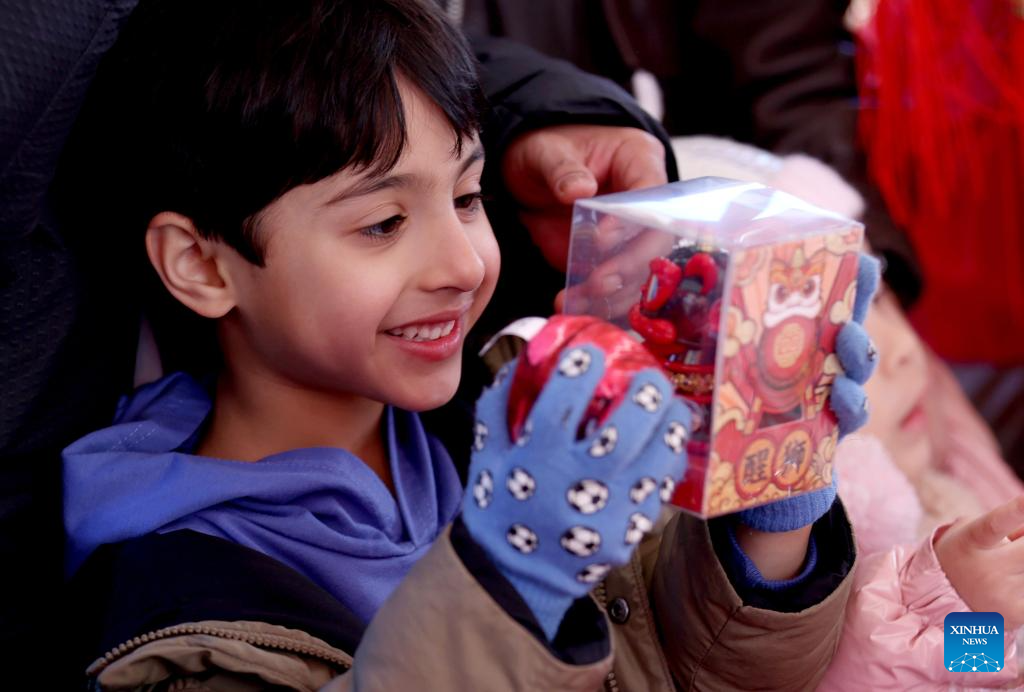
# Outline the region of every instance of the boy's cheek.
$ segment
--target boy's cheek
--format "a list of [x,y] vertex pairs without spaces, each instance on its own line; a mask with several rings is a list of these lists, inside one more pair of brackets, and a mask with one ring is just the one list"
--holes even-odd
[[479,239],[477,249],[487,268],[492,280],[495,281],[500,270],[500,252],[497,240],[489,221],[484,214],[482,222],[482,227],[478,235]]
[[501,259],[498,245],[488,223],[486,232],[477,246],[477,252],[483,262],[485,268],[484,279],[478,291],[477,301],[479,305],[479,309],[474,316],[474,322],[489,302],[494,292],[501,266]]

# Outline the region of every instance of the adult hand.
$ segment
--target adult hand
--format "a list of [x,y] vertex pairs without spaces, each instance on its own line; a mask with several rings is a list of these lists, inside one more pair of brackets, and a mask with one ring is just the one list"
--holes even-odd
[[1020,540],[1024,533],[1024,495],[972,520],[960,519],[938,537],[934,545],[935,553],[949,581],[966,604],[975,612],[999,612],[1004,616],[1006,631],[1011,631],[1024,623],[1024,600],[1020,597],[1024,590],[1024,540]]
[[575,200],[595,195],[656,186],[667,182],[664,146],[656,137],[638,128],[589,125],[560,125],[527,132],[513,141],[506,151],[502,163],[502,173],[506,189],[521,207],[520,218],[545,258],[554,267],[564,272],[567,267],[572,206]]

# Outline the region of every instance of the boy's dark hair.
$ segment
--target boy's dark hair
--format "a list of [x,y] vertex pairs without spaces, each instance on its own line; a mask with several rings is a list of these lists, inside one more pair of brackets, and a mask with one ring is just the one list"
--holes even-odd
[[175,211],[189,217],[203,236],[221,239],[253,263],[263,266],[265,249],[257,230],[259,212],[293,186],[318,181],[346,167],[379,175],[394,167],[403,149],[407,130],[397,84],[400,76],[440,107],[455,135],[456,147],[478,130],[482,99],[474,59],[458,29],[451,27],[432,0],[142,0],[100,69],[81,119],[74,155],[82,174],[75,177],[81,188],[109,221],[122,225],[141,244],[141,229],[159,211]]

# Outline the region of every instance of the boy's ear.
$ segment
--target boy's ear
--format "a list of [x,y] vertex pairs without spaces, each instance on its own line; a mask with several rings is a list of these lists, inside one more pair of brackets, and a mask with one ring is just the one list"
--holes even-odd
[[222,243],[202,238],[190,218],[174,212],[160,212],[150,221],[146,234],[146,248],[150,261],[167,289],[176,299],[199,315],[210,318],[224,317],[235,305],[235,297],[223,255],[231,249]]

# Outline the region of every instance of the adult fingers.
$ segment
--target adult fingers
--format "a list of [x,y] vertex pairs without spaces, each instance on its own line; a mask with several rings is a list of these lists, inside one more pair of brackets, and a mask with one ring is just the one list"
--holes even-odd
[[576,314],[591,314],[610,321],[623,320],[631,306],[639,300],[641,289],[650,274],[649,264],[653,258],[665,255],[670,251],[676,238],[670,234],[648,229],[636,233],[595,258],[594,268],[584,280],[568,288],[564,300],[565,311]]
[[[541,130],[525,136],[511,154],[512,158],[505,168],[506,179],[517,176],[526,176],[542,180],[550,199],[564,205],[569,205],[578,198],[593,196],[598,191],[598,183],[577,146],[572,140],[556,132],[546,132]],[[541,200],[521,200],[530,206],[538,206]]]
[[561,289],[557,294],[554,300],[553,304],[554,312],[560,314],[565,311],[565,302],[567,293],[566,289]]
[[519,214],[520,221],[526,228],[534,244],[539,250],[548,264],[562,272],[566,272],[571,238],[571,207],[565,207],[564,212],[560,209],[547,208],[535,211],[527,210]]
[[667,183],[667,173],[665,163],[665,149],[662,143],[654,136],[642,130],[632,129],[620,135],[621,139],[610,164],[608,192],[614,192],[646,188]]

